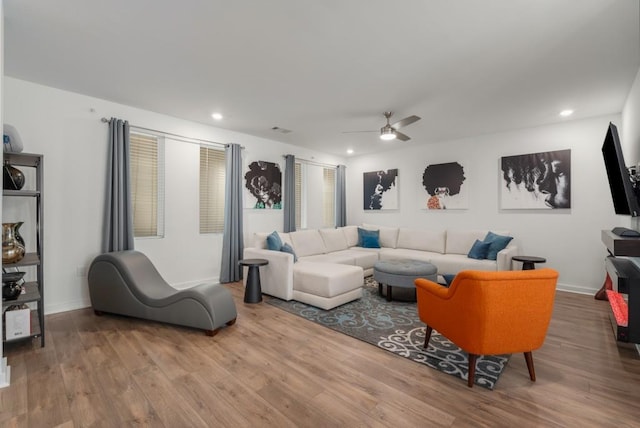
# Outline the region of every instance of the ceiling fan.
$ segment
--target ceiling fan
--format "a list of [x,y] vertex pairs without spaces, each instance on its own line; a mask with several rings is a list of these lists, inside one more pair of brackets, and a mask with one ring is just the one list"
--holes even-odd
[[[380,129],[380,138],[384,140],[390,140],[397,139],[402,141],[406,141],[410,140],[410,137],[403,133],[397,130],[401,128],[409,125],[421,119],[421,118],[415,115],[409,116],[403,119],[392,124],[390,124],[390,119],[394,112],[389,111],[382,114],[386,117],[387,124]],[[346,131],[342,133],[375,132],[379,131]]]

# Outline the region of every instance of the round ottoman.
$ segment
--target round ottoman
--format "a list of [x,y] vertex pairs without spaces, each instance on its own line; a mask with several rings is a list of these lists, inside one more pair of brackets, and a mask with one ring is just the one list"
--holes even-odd
[[383,285],[386,285],[386,297],[387,301],[392,301],[392,291],[393,287],[399,287],[413,290],[414,299],[415,301],[415,287],[414,280],[417,278],[425,278],[435,282],[437,279],[437,267],[430,263],[416,260],[388,260],[384,261],[379,261],[374,264],[373,278],[379,283],[378,294],[383,296]]

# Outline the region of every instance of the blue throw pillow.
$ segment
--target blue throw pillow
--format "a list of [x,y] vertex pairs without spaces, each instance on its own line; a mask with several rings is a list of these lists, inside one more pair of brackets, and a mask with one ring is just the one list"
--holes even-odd
[[283,244],[280,250],[282,252],[284,252],[292,254],[294,258],[294,263],[297,262],[298,259],[296,254],[292,247],[289,244],[285,243],[286,244]]
[[[358,241],[357,246],[368,248],[380,248],[379,241],[379,231],[377,230],[371,230],[363,229],[358,227]],[[374,238],[378,241],[377,247],[365,247],[364,244],[364,239],[365,237]],[[372,241],[368,242],[372,243]]]
[[380,239],[378,236],[378,231],[376,231],[376,235],[363,235],[362,238],[362,248],[380,248]]
[[490,244],[486,259],[495,260],[497,259],[497,253],[504,249],[509,243],[513,238],[513,237],[498,235],[492,232],[488,232],[488,233],[483,241]]
[[484,242],[477,239],[474,243],[467,256],[470,258],[475,259],[481,260],[486,259],[490,248],[491,242]]
[[269,250],[278,251],[282,248],[283,244],[283,243],[277,232],[278,231],[275,231],[268,235],[266,239],[267,247]]

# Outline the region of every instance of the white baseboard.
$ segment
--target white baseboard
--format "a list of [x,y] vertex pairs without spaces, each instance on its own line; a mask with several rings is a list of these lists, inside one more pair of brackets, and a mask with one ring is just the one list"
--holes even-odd
[[590,295],[594,295],[598,290],[593,288],[573,285],[571,284],[557,283],[556,289],[560,291],[572,292],[573,293]]
[[171,284],[171,286],[179,290],[188,288],[201,284],[206,283],[210,283],[215,284],[219,283],[219,278],[206,278],[204,279],[203,279],[191,281],[181,283],[177,283]]
[[10,384],[10,366],[7,365],[7,358],[5,357],[4,356],[0,362],[0,388],[8,387]]
[[76,300],[54,304],[47,304],[45,308],[45,315],[53,314],[63,312],[69,311],[91,307],[91,304],[89,300],[81,299]]

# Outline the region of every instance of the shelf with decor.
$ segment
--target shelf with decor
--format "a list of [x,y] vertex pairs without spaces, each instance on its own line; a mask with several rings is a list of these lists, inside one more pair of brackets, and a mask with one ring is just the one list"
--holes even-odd
[[[38,338],[43,348],[45,343],[43,237],[44,237],[43,218],[43,155],[24,153],[10,153],[4,152],[3,187],[3,206],[5,211],[14,209],[21,214],[11,214],[21,219],[13,223],[3,223],[3,248],[2,253],[3,283],[3,296],[2,307],[4,324],[3,342],[8,343]],[[26,244],[19,232],[21,226],[34,236]],[[20,276],[20,280],[15,280],[12,276]]]

